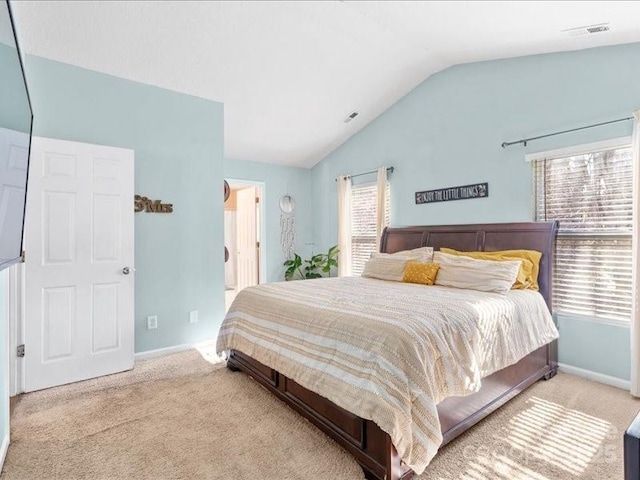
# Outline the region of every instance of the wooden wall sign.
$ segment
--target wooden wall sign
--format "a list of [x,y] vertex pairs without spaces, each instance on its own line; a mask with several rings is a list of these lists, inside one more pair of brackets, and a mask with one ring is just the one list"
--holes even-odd
[[488,182],[475,184],[434,190],[415,192],[415,204],[421,204],[457,200],[488,197],[489,193]]
[[164,203],[160,200],[152,200],[146,197],[138,195],[135,195],[134,200],[134,212],[138,213],[144,211],[148,213],[173,213],[173,204]]

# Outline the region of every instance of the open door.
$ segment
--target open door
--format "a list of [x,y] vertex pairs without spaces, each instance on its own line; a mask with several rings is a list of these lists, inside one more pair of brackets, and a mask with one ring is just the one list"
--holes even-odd
[[134,214],[133,197],[134,175],[134,154],[131,150],[36,137],[33,139],[25,224],[25,391],[31,391],[132,369],[134,361]]
[[259,244],[257,240],[257,209],[259,200],[257,187],[248,187],[237,191],[237,265],[237,291],[240,291],[248,286],[252,286],[258,284],[259,275],[258,262],[258,254]]

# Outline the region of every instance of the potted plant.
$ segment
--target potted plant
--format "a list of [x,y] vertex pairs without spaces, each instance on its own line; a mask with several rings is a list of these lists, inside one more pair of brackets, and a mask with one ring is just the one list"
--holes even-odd
[[285,280],[289,281],[299,279],[311,279],[320,278],[326,276],[331,276],[332,269],[338,267],[338,256],[339,250],[336,244],[325,253],[314,254],[310,259],[303,260],[300,255],[294,253],[294,258],[285,261],[283,266],[287,267],[285,274]]

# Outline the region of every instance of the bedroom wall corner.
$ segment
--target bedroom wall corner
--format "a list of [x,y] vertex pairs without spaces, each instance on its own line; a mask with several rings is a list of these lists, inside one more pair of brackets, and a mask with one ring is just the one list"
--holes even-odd
[[[128,148],[135,150],[135,193],[174,204],[174,211],[170,214],[137,213],[135,217],[135,352],[143,352],[215,338],[224,315],[223,222],[223,105],[217,102],[131,81],[34,56],[27,55],[26,70],[35,115],[34,134],[38,136]],[[158,329],[146,330],[146,315],[158,315]],[[189,310],[199,310],[199,321],[191,325],[189,321]]]

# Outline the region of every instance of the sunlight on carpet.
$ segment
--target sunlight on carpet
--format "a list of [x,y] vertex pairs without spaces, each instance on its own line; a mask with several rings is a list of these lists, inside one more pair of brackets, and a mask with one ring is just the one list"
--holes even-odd
[[224,364],[225,360],[218,355],[216,351],[216,341],[212,340],[210,341],[202,342],[194,346],[195,350],[201,355],[204,360],[213,365],[217,365]]
[[[622,478],[622,436],[627,420],[630,422],[640,405],[637,399],[630,397],[627,392],[566,375],[559,375],[557,379],[547,382],[540,382],[449,445],[443,448],[419,480],[546,480],[585,479],[603,480]],[[567,406],[552,398],[558,396],[566,397]],[[554,395],[544,395],[546,390],[553,390]],[[616,407],[608,408],[607,398]],[[584,413],[593,409],[594,414]]]
[[511,419],[511,432],[508,439],[514,448],[560,468],[573,475],[580,476],[592,462],[608,460],[604,441],[616,438],[618,431],[610,422],[539,398],[534,397],[530,400],[532,406]]
[[548,478],[516,462],[507,456],[498,454],[490,459],[486,457],[482,457],[478,458],[478,464],[471,467],[461,478],[465,479],[482,480],[509,480],[518,479],[539,480],[548,480]]

